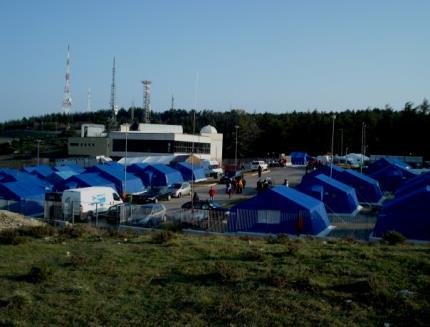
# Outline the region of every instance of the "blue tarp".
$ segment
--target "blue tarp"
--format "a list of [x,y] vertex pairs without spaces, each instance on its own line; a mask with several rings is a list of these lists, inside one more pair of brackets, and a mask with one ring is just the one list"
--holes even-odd
[[367,169],[367,172],[369,175],[374,173],[382,169],[392,165],[397,165],[405,169],[409,169],[411,168],[408,164],[403,161],[398,159],[388,158],[382,158],[370,164]]
[[290,157],[291,155],[291,163],[294,165],[306,165],[308,161],[311,157],[305,152],[291,152]]
[[56,189],[58,191],[62,191],[66,189],[77,188],[89,187],[94,186],[107,186],[116,189],[115,184],[112,182],[104,178],[97,173],[85,173],[81,174],[75,175],[69,178],[65,181],[57,186]]
[[[323,201],[326,207],[327,212],[349,214],[356,213],[359,206],[358,200],[354,188],[340,182],[321,173],[317,175],[311,174],[304,175],[301,183],[297,187],[298,190]],[[319,186],[323,187],[317,190],[314,186]]]
[[323,203],[309,196],[294,189],[284,186],[277,186],[263,192],[258,195],[235,206],[230,211],[230,216],[228,222],[228,230],[231,232],[243,231],[261,233],[311,234],[316,235],[326,231],[329,226],[326,210]]
[[430,186],[426,186],[395,199],[384,206],[380,212],[372,236],[377,237],[381,237],[386,233],[390,231],[395,231],[399,232],[408,239],[413,240],[421,240],[430,241]]
[[40,188],[45,191],[52,191],[52,184],[45,180],[40,178],[36,175],[33,175],[24,171],[15,171],[11,170],[7,172],[1,172],[0,174],[2,177],[0,181],[4,183],[9,182],[21,182],[22,184],[26,184],[31,187],[35,186]]
[[69,170],[63,170],[61,171],[55,171],[50,175],[46,178],[46,181],[55,186],[54,187],[54,188],[58,185],[62,183],[66,180],[72,176],[79,174],[78,172]]
[[179,171],[168,166],[163,164],[155,164],[151,165],[145,164],[134,164],[127,168],[127,170],[133,173],[137,176],[141,178],[145,186],[154,187],[169,186],[175,183],[183,183],[183,177]]
[[199,166],[195,165],[192,166],[190,163],[186,162],[178,162],[173,165],[173,168],[179,171],[185,181],[190,181],[192,180],[196,182],[201,181],[207,180],[204,169]]
[[[354,170],[350,169],[343,169],[333,164],[332,171],[332,178],[337,180],[344,184],[348,185],[354,188],[359,202],[369,204],[374,204],[379,203],[382,198],[382,193],[378,181],[368,176]],[[317,170],[311,173],[314,174],[323,173],[328,176],[330,176],[330,165],[323,165]]]
[[[110,163],[106,164],[99,164],[90,168],[88,172],[98,173],[104,178],[114,183],[119,194],[124,193],[123,189],[125,180],[124,173],[124,166],[120,164],[116,163]],[[143,184],[141,179],[135,175],[127,172],[126,179],[126,183],[125,188],[127,193],[138,193],[143,192],[145,188]]]
[[37,186],[29,185],[28,183],[18,182],[8,182],[6,183],[0,183],[0,198],[4,200],[13,201],[13,202],[8,204],[4,203],[5,206],[2,208],[10,211],[20,213],[24,215],[34,216],[38,216],[43,214],[44,195],[45,193],[44,189]]
[[67,171],[73,171],[77,173],[81,173],[85,172],[85,168],[77,164],[66,164],[68,165],[63,165],[54,167],[54,170],[58,172]]
[[40,165],[38,166],[31,166],[22,168],[22,171],[35,175],[43,179],[45,178],[54,172],[52,168],[50,166],[44,165]]
[[397,189],[396,193],[396,197],[399,197],[412,192],[419,188],[429,185],[430,185],[430,172],[429,172],[422,174],[408,180],[401,186]]
[[378,181],[382,191],[394,192],[408,180],[414,177],[418,176],[418,174],[411,171],[403,167],[396,164],[393,164],[382,169],[376,172],[371,174],[370,177],[375,179]]

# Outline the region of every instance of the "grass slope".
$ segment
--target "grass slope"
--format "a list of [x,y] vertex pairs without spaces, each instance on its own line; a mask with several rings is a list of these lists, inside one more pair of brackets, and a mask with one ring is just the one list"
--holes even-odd
[[120,234],[78,229],[55,230],[48,226],[0,233],[0,325],[195,325],[358,325],[382,325],[387,322],[393,325],[427,325],[430,321],[430,247],[413,245],[391,245],[358,243],[351,240],[325,241],[309,239],[289,240],[284,237],[266,240],[230,238],[210,236],[205,237],[189,236],[167,232],[142,235],[127,233]]

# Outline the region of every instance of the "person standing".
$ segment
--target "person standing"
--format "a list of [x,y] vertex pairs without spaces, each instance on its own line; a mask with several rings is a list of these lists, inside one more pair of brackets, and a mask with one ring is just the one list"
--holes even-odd
[[213,201],[214,201],[214,198],[216,194],[216,188],[215,190],[214,186],[211,186],[210,190],[209,188],[209,192],[210,200]]
[[258,167],[258,177],[261,178],[262,172],[262,168],[260,164]]
[[288,187],[289,185],[287,177],[286,179],[285,177],[283,185]]

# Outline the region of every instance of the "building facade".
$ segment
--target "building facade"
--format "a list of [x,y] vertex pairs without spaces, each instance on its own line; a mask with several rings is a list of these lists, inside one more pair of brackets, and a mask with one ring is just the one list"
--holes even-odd
[[122,125],[119,131],[114,131],[106,133],[100,131],[100,125],[92,126],[89,123],[81,126],[81,137],[72,137],[68,139],[68,154],[72,156],[96,156],[103,155],[115,158],[127,157],[135,157],[159,155],[181,155],[194,153],[201,159],[217,160],[222,163],[222,151],[223,135],[217,132],[215,128],[210,125],[203,127],[199,135],[184,134],[182,126],[178,125],[146,124],[139,124],[137,130],[130,130],[130,125],[126,124]]

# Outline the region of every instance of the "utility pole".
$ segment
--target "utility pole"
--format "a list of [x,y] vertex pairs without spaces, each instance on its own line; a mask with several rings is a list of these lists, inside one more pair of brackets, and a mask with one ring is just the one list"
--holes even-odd
[[332,132],[331,149],[331,156],[332,154],[330,169],[330,179],[332,176],[333,165],[334,153],[334,130],[336,115],[333,115],[332,118]]
[[115,56],[113,59],[112,76],[111,91],[111,95],[110,104],[112,116],[112,121],[116,121],[116,117],[118,110],[118,109],[115,102],[116,91],[115,78],[116,69],[115,64]]
[[360,172],[362,172],[364,163],[365,147],[365,132],[366,126],[365,122],[362,122],[362,128],[361,135],[362,133],[361,155],[361,159]]
[[40,160],[40,144],[41,140],[39,139],[36,140],[37,144],[37,166],[39,166]]
[[235,133],[236,131],[235,136],[235,170],[237,170],[237,154],[238,138],[238,131],[239,125],[235,125]]
[[146,123],[150,123],[151,102],[150,98],[151,94],[151,88],[152,82],[148,80],[145,80],[141,81],[143,85],[143,102],[144,118],[144,122]]

